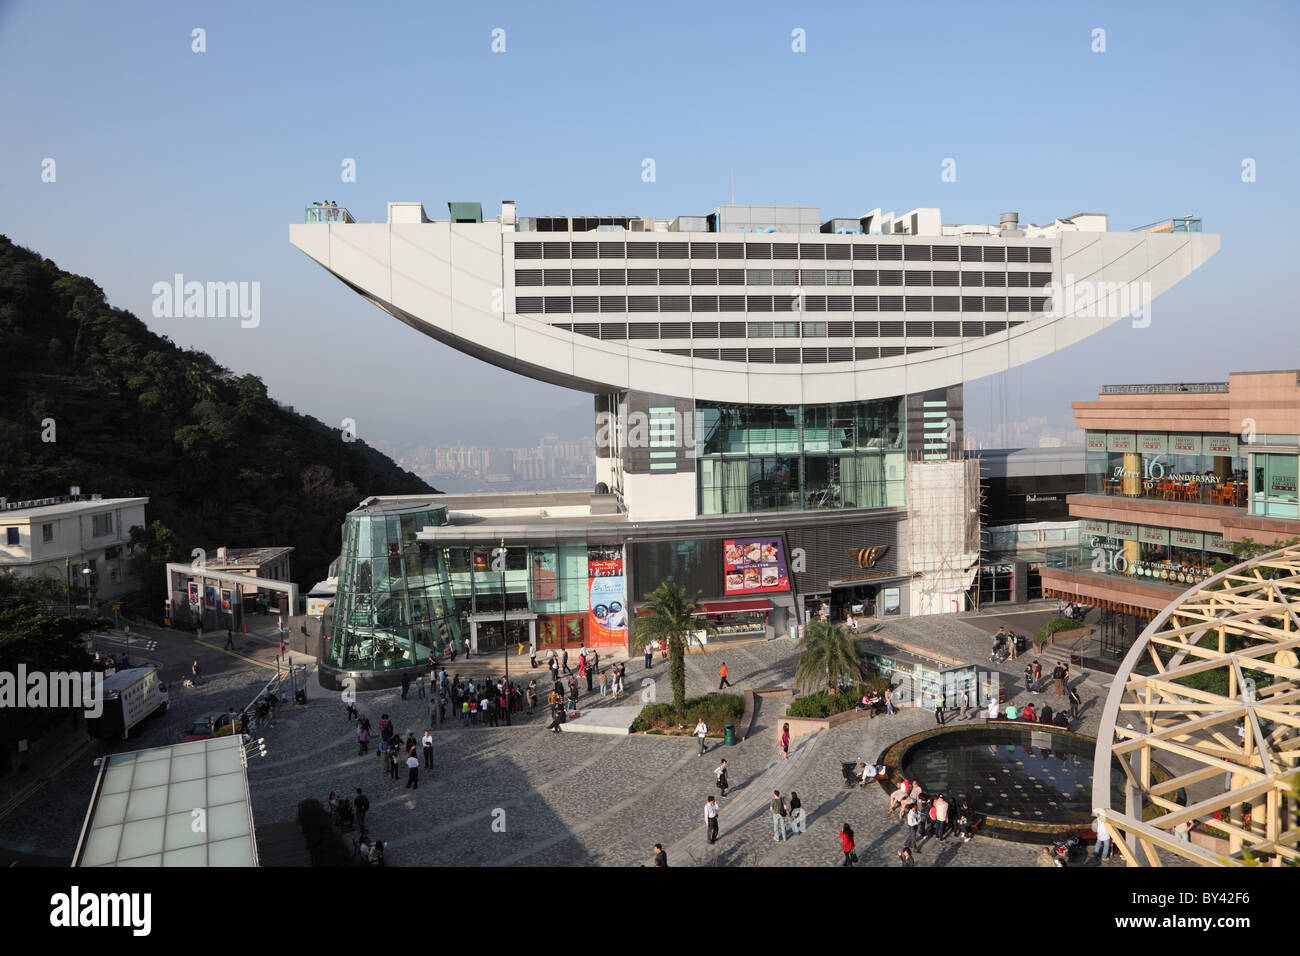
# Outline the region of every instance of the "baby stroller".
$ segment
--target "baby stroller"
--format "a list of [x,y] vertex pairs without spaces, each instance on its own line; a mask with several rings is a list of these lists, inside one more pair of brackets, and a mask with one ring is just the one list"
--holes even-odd
[[999,663],[1006,660],[1009,656],[1010,651],[1007,640],[1004,635],[998,635],[991,651],[989,659],[989,663]]
[[1057,837],[1054,841],[1050,854],[1054,862],[1061,866],[1075,864],[1080,860],[1085,852],[1077,836],[1071,836],[1064,838]]

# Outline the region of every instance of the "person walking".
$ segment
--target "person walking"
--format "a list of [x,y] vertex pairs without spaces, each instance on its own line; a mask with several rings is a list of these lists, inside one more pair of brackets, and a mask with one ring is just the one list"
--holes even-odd
[[422,739],[422,746],[424,757],[424,763],[425,769],[433,770],[433,740],[430,729],[426,729]]
[[843,866],[852,866],[857,860],[857,856],[855,850],[854,833],[848,822],[844,823],[840,832],[841,846],[844,857]]
[[936,721],[940,726],[944,725],[945,719],[945,698],[941,692],[935,696],[935,713]]
[[774,831],[774,842],[780,842],[786,840],[785,818],[788,812],[787,805],[781,797],[779,790],[774,790],[774,795],[770,805],[770,813],[772,818]]
[[720,675],[719,691],[723,689],[724,686],[732,686],[728,678],[728,670],[725,661],[722,661],[719,673]]
[[569,655],[566,647],[562,651],[562,666],[563,672],[567,675],[571,673],[568,664]]
[[593,688],[593,672],[596,668],[596,656],[593,649],[592,655],[586,659],[585,666],[585,677],[588,693],[592,692]]
[[389,758],[390,748],[387,739],[381,738],[380,742],[377,748],[381,770],[381,774],[385,774],[389,772],[390,759]]
[[653,641],[646,644],[644,651],[644,669],[648,670],[652,668],[653,654]]
[[726,759],[723,759],[718,767],[714,771],[716,779],[716,785],[719,790],[722,797],[726,797],[729,786],[728,777],[728,768]]
[[408,693],[411,681],[409,674],[404,672],[401,678],[401,699],[405,701],[408,697]]
[[788,811],[791,822],[791,836],[796,835],[801,829],[802,804],[796,792],[791,791],[788,803]]
[[788,722],[783,724],[782,731],[780,737],[780,750],[784,759],[788,760],[790,741],[790,726]]
[[400,748],[400,744],[395,745],[390,743],[389,761],[390,769],[390,776],[395,780],[399,779],[399,770],[401,765]]
[[705,809],[705,818],[708,829],[708,840],[709,844],[714,844],[718,836],[718,815],[719,807],[713,795],[711,793],[707,798]]
[[706,738],[708,729],[701,715],[697,720],[697,725],[692,733],[699,738],[699,747],[698,756],[703,756],[706,751]]
[[357,736],[359,750],[358,755],[361,756],[368,753],[369,733],[363,725],[358,725]]
[[370,803],[368,799],[363,793],[361,787],[356,787],[356,794],[353,804],[357,814],[359,830],[364,833],[366,829],[365,817],[370,807]]
[[1027,663],[1025,667],[1023,676],[1025,688],[1026,693],[1032,692],[1032,664]]
[[422,673],[417,676],[416,684],[417,688],[417,695],[418,699],[426,699],[426,684],[424,674]]
[[1069,717],[1072,722],[1077,718],[1079,708],[1081,703],[1078,691],[1076,687],[1070,687],[1068,692],[1069,706]]
[[413,754],[406,759],[406,763],[408,770],[407,788],[418,788],[418,779],[420,763],[419,759]]
[[968,718],[968,714],[970,702],[969,697],[969,693],[967,690],[963,690],[960,697],[960,719],[965,722]]
[[233,638],[233,633],[231,628],[228,628],[226,641],[223,649],[234,649]]
[[552,706],[552,722],[548,725],[548,729],[555,733],[561,733],[560,725],[565,722],[565,718],[564,705],[562,700],[557,700]]

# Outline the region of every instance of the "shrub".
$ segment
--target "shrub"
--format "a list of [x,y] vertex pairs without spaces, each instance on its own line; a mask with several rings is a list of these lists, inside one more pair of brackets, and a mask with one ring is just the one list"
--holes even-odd
[[888,677],[877,675],[865,684],[856,684],[841,688],[837,694],[831,694],[826,691],[820,691],[795,700],[787,710],[786,716],[820,719],[854,709],[874,680],[880,682],[880,692],[890,686]]
[[688,730],[693,729],[696,719],[702,717],[711,730],[710,736],[721,736],[724,722],[740,720],[744,712],[744,697],[739,694],[712,693],[686,700],[684,720],[680,720],[672,702],[652,704],[645,707],[630,726],[633,732],[657,732],[674,731],[680,724],[686,725]]
[[1070,618],[1058,616],[1045,624],[1038,632],[1037,642],[1040,647],[1046,644],[1049,636],[1060,631],[1074,629],[1080,626],[1077,622]]

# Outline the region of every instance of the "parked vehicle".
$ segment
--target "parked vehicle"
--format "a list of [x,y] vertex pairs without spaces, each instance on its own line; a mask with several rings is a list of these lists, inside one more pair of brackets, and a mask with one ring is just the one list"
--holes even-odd
[[87,728],[90,735],[104,739],[115,737],[127,739],[132,729],[152,714],[165,712],[168,704],[167,686],[160,680],[157,668],[150,666],[120,670],[105,679],[103,686],[103,709],[99,717],[87,719]]

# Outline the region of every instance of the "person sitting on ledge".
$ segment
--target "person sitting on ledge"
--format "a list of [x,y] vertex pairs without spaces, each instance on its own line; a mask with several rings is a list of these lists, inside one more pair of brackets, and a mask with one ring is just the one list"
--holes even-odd
[[1044,704],[1041,712],[1039,716],[1039,723],[1048,724],[1052,723],[1054,714],[1050,704]]
[[1015,720],[1018,718],[1017,709],[1014,704],[1008,704],[1006,711],[1006,719],[1011,720]]
[[1021,712],[1021,719],[1027,721],[1036,722],[1038,718],[1034,711],[1032,703],[1027,703]]

